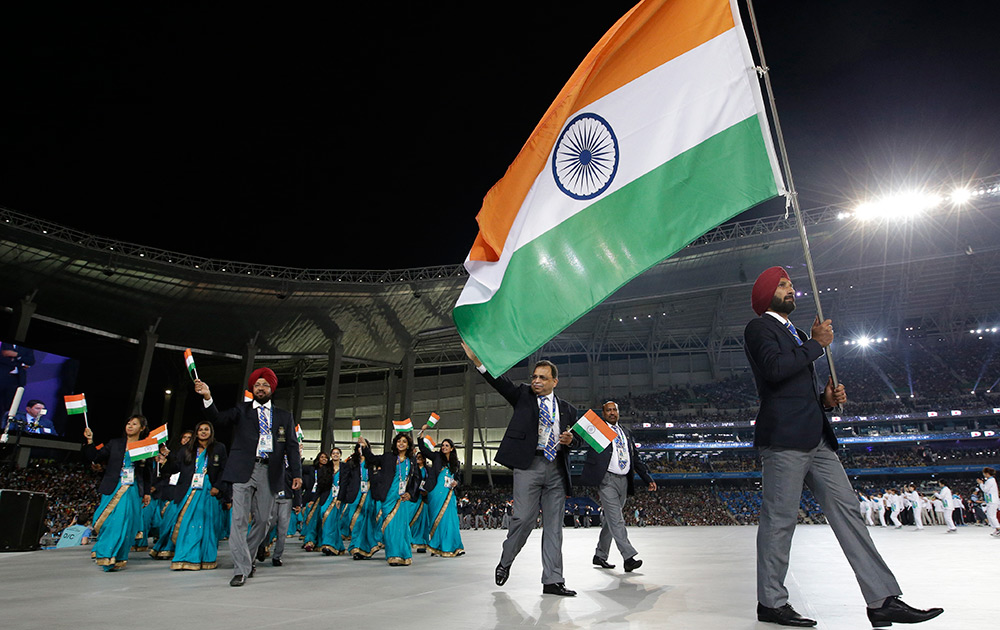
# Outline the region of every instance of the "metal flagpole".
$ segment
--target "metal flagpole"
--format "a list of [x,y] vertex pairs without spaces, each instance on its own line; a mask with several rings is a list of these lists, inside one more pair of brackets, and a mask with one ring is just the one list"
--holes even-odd
[[[795,218],[804,254],[808,277],[818,317],[821,322],[825,321],[819,296],[819,292],[806,231],[790,168],[782,132],[766,62],[754,12],[752,0],[746,0],[752,28],[760,62],[758,73],[763,77],[768,98],[782,164],[787,185],[787,203],[791,205]],[[838,386],[838,380],[831,351],[832,345],[826,348],[825,353],[834,387]]]

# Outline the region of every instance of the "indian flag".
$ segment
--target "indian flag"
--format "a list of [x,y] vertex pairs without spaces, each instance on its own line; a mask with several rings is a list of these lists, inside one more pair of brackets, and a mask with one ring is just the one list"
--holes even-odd
[[85,414],[87,410],[85,395],[81,393],[82,394],[64,396],[67,413],[68,415],[81,414]]
[[158,452],[158,441],[151,436],[146,439],[127,443],[127,451],[131,462],[133,462],[149,458],[155,456]]
[[361,437],[361,428],[360,419],[354,419],[352,422],[352,439],[356,439]]
[[433,450],[437,447],[436,443],[429,437],[431,436],[424,435],[422,439],[424,444],[430,449]]
[[585,414],[577,423],[573,425],[572,430],[585,440],[592,448],[598,452],[602,452],[616,437],[616,432],[592,410],[588,410]]
[[439,421],[441,417],[436,413],[432,412],[426,423],[429,428],[434,428]]
[[244,392],[243,401],[246,402],[252,402],[253,400],[253,394],[249,390],[245,390]]
[[149,438],[155,439],[158,444],[165,443],[168,439],[168,432],[167,425],[165,424],[150,432]]
[[196,378],[196,368],[194,359],[190,347],[184,350],[185,365],[190,375],[193,379]]
[[295,428],[296,437],[298,442],[301,444],[304,440],[304,433],[301,429],[300,425],[298,423]]
[[393,421],[394,428],[398,432],[408,432],[412,431],[412,424],[410,418],[407,418],[401,421]]
[[477,218],[480,231],[464,264],[470,276],[452,315],[462,337],[494,376],[505,372],[634,277],[678,251],[715,226],[784,191],[753,60],[735,0],[644,0],[619,20],[586,57],[553,102],[502,179],[487,194]]

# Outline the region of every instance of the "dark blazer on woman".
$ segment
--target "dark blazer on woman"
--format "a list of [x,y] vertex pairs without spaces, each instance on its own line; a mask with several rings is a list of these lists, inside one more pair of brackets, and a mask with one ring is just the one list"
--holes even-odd
[[[385,501],[389,493],[390,488],[394,483],[396,475],[397,457],[395,453],[387,452],[380,455],[374,455],[368,446],[364,446],[364,457],[380,468],[379,472],[371,488],[373,498],[378,501]],[[410,457],[410,468],[405,491],[410,494],[410,501],[415,502],[420,500],[419,486],[420,482],[419,470],[414,458]]]
[[[113,494],[119,481],[126,453],[127,440],[123,437],[111,439],[99,449],[93,444],[85,446],[84,453],[89,461],[107,465],[99,487],[99,491],[105,495]],[[132,463],[135,470],[135,481],[140,497],[149,494],[151,483],[152,470],[151,459],[145,459]]]
[[[180,473],[175,488],[174,500],[182,500],[190,486],[195,473],[196,457],[186,462],[187,451],[186,447],[170,453],[168,461],[163,467],[167,475]],[[226,446],[219,442],[215,442],[207,456],[207,473],[212,487],[219,489],[218,500],[223,501],[230,496],[231,486],[222,479],[228,458]]]

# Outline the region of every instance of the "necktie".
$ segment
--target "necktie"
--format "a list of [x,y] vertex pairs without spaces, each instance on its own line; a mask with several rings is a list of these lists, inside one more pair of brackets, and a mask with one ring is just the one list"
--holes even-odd
[[616,423],[613,427],[616,433],[615,443],[616,453],[620,470],[625,471],[628,464],[626,453],[624,439],[620,429]]
[[787,320],[784,324],[789,331],[792,335],[797,345],[801,346],[803,343],[796,330],[794,326]]
[[[552,416],[548,408],[548,402],[546,397],[539,397],[539,404],[541,421],[545,427],[552,429],[553,423]],[[549,430],[549,437],[544,449],[544,456],[550,462],[554,460],[556,456],[556,438],[554,430]]]
[[[258,409],[259,413],[259,427],[261,436],[269,436],[271,432],[270,421],[265,407],[261,405]],[[258,456],[261,456],[264,452],[258,447]]]

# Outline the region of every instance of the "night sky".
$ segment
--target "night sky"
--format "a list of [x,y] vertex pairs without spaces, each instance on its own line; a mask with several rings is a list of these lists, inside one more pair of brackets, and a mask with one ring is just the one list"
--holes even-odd
[[[172,250],[227,259],[314,268],[399,268],[461,263],[477,232],[475,217],[485,193],[501,177],[556,93],[595,42],[633,3],[536,0],[530,3],[368,3],[352,9],[297,12],[289,6],[208,8],[167,5],[129,7],[125,12],[71,11],[37,3],[0,9],[0,206],[107,236]],[[818,3],[773,1],[756,3],[757,15],[796,183],[804,207],[842,203],[907,186],[947,186],[1000,172],[999,45],[1000,4],[854,0]],[[750,212],[765,215],[780,212],[781,201],[772,201]]]

